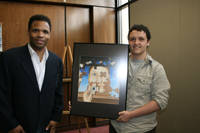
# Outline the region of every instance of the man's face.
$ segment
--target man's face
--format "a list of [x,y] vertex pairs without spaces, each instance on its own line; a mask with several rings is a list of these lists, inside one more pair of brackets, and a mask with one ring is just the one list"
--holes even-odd
[[129,38],[129,42],[131,53],[134,56],[141,56],[146,55],[146,51],[148,46],[149,46],[149,40],[148,42],[146,34],[144,31],[140,31],[134,30],[130,33]]
[[33,22],[30,29],[29,33],[30,43],[33,48],[33,49],[38,50],[42,50],[47,45],[48,41],[50,38],[50,28],[48,23],[44,21],[33,21]]

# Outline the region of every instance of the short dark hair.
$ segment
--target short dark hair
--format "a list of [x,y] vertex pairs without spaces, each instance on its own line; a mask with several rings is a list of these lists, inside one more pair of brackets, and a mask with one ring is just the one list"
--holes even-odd
[[148,42],[151,38],[151,34],[148,28],[145,26],[141,24],[136,24],[132,26],[129,31],[128,36],[128,41],[129,39],[130,33],[134,30],[140,31],[144,31],[146,34]]
[[34,15],[29,19],[28,26],[28,31],[30,31],[31,26],[34,21],[44,21],[48,23],[50,28],[50,32],[51,30],[51,23],[50,19],[46,16],[45,15],[37,14],[38,15]]

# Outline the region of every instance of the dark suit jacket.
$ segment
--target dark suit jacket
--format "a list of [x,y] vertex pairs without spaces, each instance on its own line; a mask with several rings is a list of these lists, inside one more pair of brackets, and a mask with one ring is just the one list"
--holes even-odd
[[19,123],[23,127],[26,133],[35,133],[38,126],[45,128],[50,120],[58,121],[60,120],[63,107],[63,101],[62,78],[62,74],[63,68],[61,59],[54,54],[49,51],[49,56],[46,63],[46,70],[41,92],[40,93],[35,73],[30,54],[28,50],[28,46],[26,45],[21,47],[15,48],[4,52],[0,60],[0,131],[2,130],[6,132],[11,129],[15,128]]

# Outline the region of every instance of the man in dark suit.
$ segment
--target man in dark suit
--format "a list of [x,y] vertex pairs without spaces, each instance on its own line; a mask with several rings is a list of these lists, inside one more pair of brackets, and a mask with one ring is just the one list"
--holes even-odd
[[57,123],[61,117],[63,106],[62,74],[63,68],[61,59],[51,52],[47,50],[47,45],[49,38],[50,40],[51,24],[49,18],[43,15],[35,15],[30,18],[28,26],[29,38],[29,43],[26,45],[21,47],[15,48],[5,51],[1,57],[0,62],[0,131],[11,133],[44,133],[48,132],[52,133],[55,132],[55,127]]

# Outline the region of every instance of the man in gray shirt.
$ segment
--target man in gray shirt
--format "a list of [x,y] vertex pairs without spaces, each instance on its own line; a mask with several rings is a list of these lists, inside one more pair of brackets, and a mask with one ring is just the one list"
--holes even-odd
[[146,26],[142,25],[134,25],[130,30],[128,36],[129,43],[130,47],[129,68],[128,79],[128,86],[127,93],[126,110],[119,112],[119,116],[117,120],[112,120],[110,127],[110,133],[155,133],[156,125],[157,125],[156,114],[157,111],[162,110],[167,106],[169,96],[168,92],[170,89],[170,85],[163,67],[160,63],[155,60],[148,54],[147,49],[150,44],[151,35],[149,30]]

